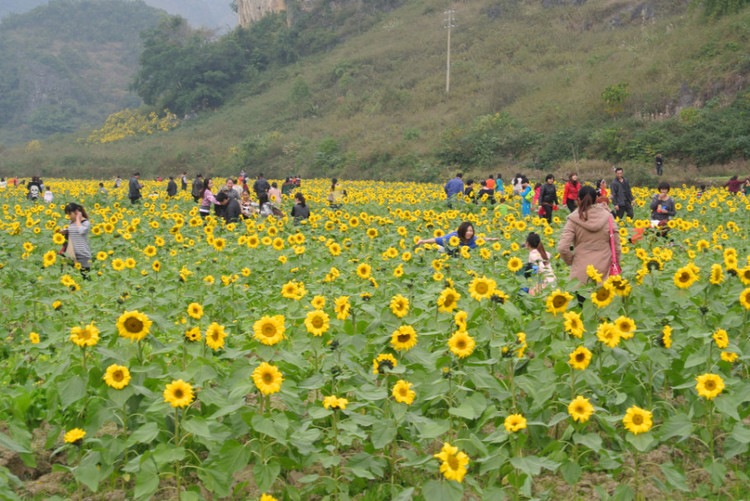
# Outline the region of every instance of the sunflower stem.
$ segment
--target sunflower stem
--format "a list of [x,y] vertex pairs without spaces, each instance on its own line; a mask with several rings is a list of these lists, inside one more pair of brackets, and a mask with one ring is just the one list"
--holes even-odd
[[[174,436],[175,440],[175,447],[179,447],[180,441],[180,419],[179,408],[175,407],[175,432]],[[180,462],[175,460],[175,476],[176,482],[177,500],[180,496],[181,486],[181,475]]]
[[650,359],[648,369],[648,387],[647,389],[649,410],[653,408],[652,401],[653,391],[653,360]]
[[639,455],[637,450],[634,450],[634,468],[635,500],[637,501],[640,499],[639,490],[640,485],[639,482]]
[[571,367],[570,366],[571,376],[570,380],[571,394],[571,400],[575,399],[576,397],[575,384],[575,371],[576,370]]
[[715,448],[713,424],[713,415],[714,407],[713,403],[710,399],[708,402],[708,429],[710,437],[709,445],[711,458],[713,460],[715,459],[714,452]]

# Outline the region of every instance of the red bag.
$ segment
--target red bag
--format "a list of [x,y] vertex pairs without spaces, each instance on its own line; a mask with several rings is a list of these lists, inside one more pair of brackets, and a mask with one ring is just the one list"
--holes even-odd
[[610,276],[617,276],[621,275],[621,268],[618,262],[616,253],[614,236],[613,221],[611,216],[609,219],[610,237],[610,241],[612,260],[609,273]]
[[545,210],[544,210],[543,206],[539,206],[538,213],[539,216],[544,216],[545,214]]

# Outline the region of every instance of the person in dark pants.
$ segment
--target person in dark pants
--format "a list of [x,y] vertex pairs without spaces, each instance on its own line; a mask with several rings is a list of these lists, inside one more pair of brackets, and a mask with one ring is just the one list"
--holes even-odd
[[612,197],[612,202],[614,205],[615,214],[618,219],[622,219],[625,214],[632,219],[634,216],[632,204],[633,198],[632,192],[629,183],[623,174],[623,169],[619,167],[615,169],[616,176],[610,186]]
[[655,158],[655,162],[656,172],[659,177],[663,174],[663,159],[661,153],[657,153],[656,157]]
[[177,191],[177,185],[175,181],[173,176],[169,176],[169,179],[167,187],[167,193],[168,197],[173,197],[176,195]]
[[553,174],[548,174],[545,179],[546,182],[541,186],[539,196],[539,203],[543,210],[543,215],[549,224],[551,224],[554,207],[559,204],[555,183],[555,178]]
[[187,177],[187,173],[185,172],[184,171],[181,177],[181,189],[182,191],[186,191],[188,183]]
[[196,203],[201,202],[203,196],[202,196],[204,185],[203,179],[201,174],[197,174],[195,179],[192,184],[191,193]]
[[577,209],[578,190],[582,187],[578,179],[577,173],[571,173],[569,176],[568,182],[565,184],[563,198],[565,203],[567,207],[571,213]]
[[221,190],[215,197],[218,204],[222,205],[223,207],[222,215],[227,224],[239,221],[241,213],[241,208],[237,199],[229,196],[227,192]]
[[132,204],[138,203],[142,197],[141,190],[144,186],[139,182],[140,176],[140,172],[135,172],[129,181],[129,194],[128,196]]

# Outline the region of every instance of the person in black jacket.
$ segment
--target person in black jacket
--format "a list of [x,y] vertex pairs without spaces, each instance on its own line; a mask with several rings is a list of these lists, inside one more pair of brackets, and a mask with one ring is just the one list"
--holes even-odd
[[195,179],[192,184],[191,193],[196,203],[200,202],[202,198],[203,186],[204,182],[201,174],[197,174]]
[[241,208],[238,201],[234,198],[230,197],[227,192],[221,191],[216,196],[217,202],[223,206],[223,211],[220,212],[227,224],[239,221],[241,213]]
[[612,203],[614,204],[615,214],[618,219],[622,219],[625,214],[632,219],[634,216],[632,204],[633,198],[632,192],[628,181],[623,177],[623,169],[619,167],[615,169],[616,177],[610,185],[612,198]]
[[306,205],[306,201],[304,196],[301,192],[297,192],[294,197],[295,199],[295,204],[291,210],[291,214],[294,219],[294,225],[299,224],[301,220],[308,219],[310,215],[310,211],[308,206]]
[[173,176],[169,176],[169,180],[167,186],[167,193],[168,197],[173,197],[176,195],[177,191],[177,185],[175,181]]
[[554,207],[558,205],[557,189],[555,185],[555,178],[553,174],[548,174],[546,177],[546,182],[541,186],[539,198],[539,202],[540,206],[543,210],[543,215],[549,224],[551,224]]

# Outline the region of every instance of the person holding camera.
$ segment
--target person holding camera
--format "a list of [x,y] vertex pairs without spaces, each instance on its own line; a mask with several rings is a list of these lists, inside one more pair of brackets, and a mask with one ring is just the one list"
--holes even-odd
[[88,235],[91,225],[87,214],[83,206],[71,202],[66,205],[64,209],[65,214],[69,217],[70,222],[68,226],[59,231],[68,238],[65,249],[65,256],[80,264],[81,273],[84,279],[88,279],[88,271],[90,270],[91,252],[88,241]]

